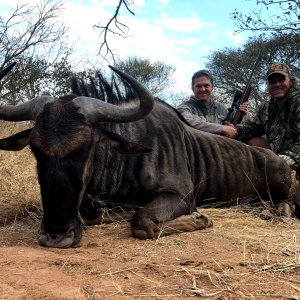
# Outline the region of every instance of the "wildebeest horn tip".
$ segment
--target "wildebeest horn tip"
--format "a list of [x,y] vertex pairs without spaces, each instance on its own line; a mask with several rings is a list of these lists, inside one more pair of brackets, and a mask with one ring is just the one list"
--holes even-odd
[[114,72],[119,73],[120,71],[118,69],[111,65],[108,65],[110,69],[111,68]]

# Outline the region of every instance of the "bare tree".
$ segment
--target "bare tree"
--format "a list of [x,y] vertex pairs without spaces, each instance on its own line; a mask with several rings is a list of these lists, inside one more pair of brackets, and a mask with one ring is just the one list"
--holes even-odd
[[126,24],[119,21],[118,16],[120,15],[120,11],[123,6],[124,6],[129,13],[133,15],[134,15],[133,11],[128,7],[134,2],[127,0],[119,0],[118,4],[116,8],[115,12],[105,25],[102,25],[102,23],[97,24],[99,25],[94,25],[94,27],[100,30],[99,36],[103,35],[103,41],[100,46],[98,53],[101,57],[105,59],[110,55],[113,60],[115,63],[115,55],[114,50],[110,47],[108,42],[109,36],[110,35],[116,35],[123,38],[126,38],[128,33],[129,28]]
[[300,25],[300,0],[256,0],[257,5],[261,5],[262,8],[259,10],[252,11],[246,14],[244,14],[236,9],[231,15],[235,19],[236,23],[238,29],[237,32],[247,31],[267,33],[275,32],[278,33],[286,33],[290,32],[299,33]]
[[60,13],[62,9],[63,1],[58,1],[52,5],[52,0],[46,0],[46,1],[37,5],[31,6],[27,4],[22,5],[18,4],[16,8],[10,12],[10,16],[6,19],[0,15],[0,56],[2,59],[1,68],[6,64],[17,58],[21,55],[30,50],[32,54],[38,55],[42,49],[53,55],[54,46],[57,49],[55,53],[59,52],[60,48],[63,44],[62,39],[66,34],[68,29],[58,19]]
[[[41,80],[44,75],[48,73],[55,64],[59,63],[63,60],[65,61],[72,51],[68,44],[68,39],[67,35],[68,29],[60,19],[59,21],[60,14],[63,8],[63,2],[60,0],[56,1],[46,0],[36,5],[24,4],[19,4],[13,9],[4,15],[0,17],[0,69],[14,61],[18,63],[12,71],[14,76],[7,76],[0,82],[3,87],[1,91],[1,98],[4,99],[6,94],[13,94],[15,90],[29,89],[33,81]],[[29,91],[25,94],[39,93],[40,91]],[[10,77],[14,77],[14,83],[9,81]],[[42,69],[37,73],[38,66]],[[39,63],[43,60],[43,64]]]

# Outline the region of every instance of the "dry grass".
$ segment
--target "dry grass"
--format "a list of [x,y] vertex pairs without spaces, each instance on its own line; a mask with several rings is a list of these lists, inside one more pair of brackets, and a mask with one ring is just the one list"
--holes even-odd
[[[6,151],[0,151],[0,200],[0,223],[11,222],[12,219],[23,217],[27,212],[34,211],[41,206],[40,205],[39,188],[36,175],[35,162],[31,153],[30,149],[27,147],[21,151],[14,152]],[[4,137],[30,127],[29,122],[11,123],[0,121],[1,134],[0,137]]]

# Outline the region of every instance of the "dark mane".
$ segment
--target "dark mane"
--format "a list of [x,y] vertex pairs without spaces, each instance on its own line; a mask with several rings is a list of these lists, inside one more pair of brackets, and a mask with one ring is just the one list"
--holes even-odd
[[[72,77],[71,80],[71,88],[73,93],[79,96],[86,96],[95,98],[115,105],[119,105],[123,103],[128,103],[133,99],[137,98],[136,93],[132,89],[128,82],[122,79],[112,76],[110,82],[104,77],[100,71],[97,71],[95,77],[89,77],[89,83],[80,78]],[[175,113],[179,119],[187,125],[192,127],[189,123],[178,111],[178,110],[163,100],[159,98],[155,97],[156,101],[167,107]]]
[[83,96],[92,97],[115,105],[119,105],[123,103],[126,103],[137,97],[135,93],[130,86],[127,81],[118,77],[112,76],[109,82],[100,71],[96,71],[95,76],[89,76],[88,81],[74,76],[71,79],[71,89],[73,93],[79,96]]

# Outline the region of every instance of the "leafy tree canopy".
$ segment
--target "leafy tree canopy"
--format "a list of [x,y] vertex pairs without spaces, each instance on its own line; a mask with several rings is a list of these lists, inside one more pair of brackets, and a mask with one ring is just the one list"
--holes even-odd
[[134,57],[130,57],[123,60],[119,60],[115,66],[121,70],[133,76],[140,82],[146,86],[155,96],[163,97],[163,91],[172,84],[171,77],[175,70],[175,67],[171,66],[159,61],[155,62],[151,62],[149,59],[145,58]]

